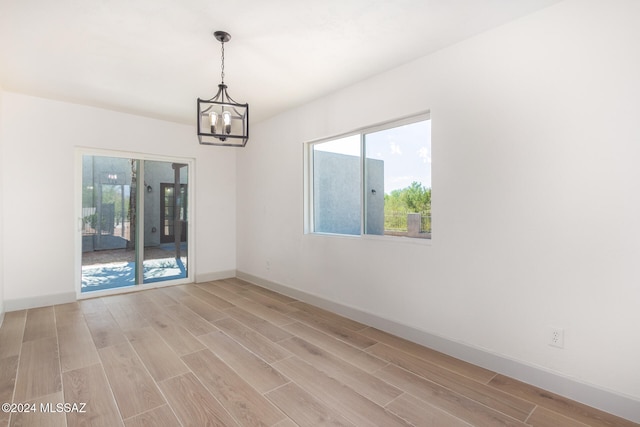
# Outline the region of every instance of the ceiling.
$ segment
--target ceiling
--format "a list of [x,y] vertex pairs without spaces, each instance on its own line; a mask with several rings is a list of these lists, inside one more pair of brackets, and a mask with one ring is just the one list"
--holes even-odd
[[230,94],[236,101],[250,103],[252,122],[260,121],[324,95],[555,3],[560,0],[207,0],[0,0],[0,87],[6,90],[100,107],[188,124],[193,123],[197,98],[211,98],[215,93],[220,79],[221,45],[211,34],[216,30],[228,31],[232,37],[225,45],[225,78]]

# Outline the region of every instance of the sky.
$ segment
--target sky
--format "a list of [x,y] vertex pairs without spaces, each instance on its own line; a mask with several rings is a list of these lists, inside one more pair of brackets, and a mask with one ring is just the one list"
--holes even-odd
[[[407,125],[365,134],[366,157],[384,161],[385,176],[384,180],[385,190],[387,194],[396,189],[405,188],[415,181],[419,182],[427,188],[431,188],[431,120],[426,120]],[[313,146],[317,150],[357,156],[360,156],[360,149],[359,134],[346,137]]]

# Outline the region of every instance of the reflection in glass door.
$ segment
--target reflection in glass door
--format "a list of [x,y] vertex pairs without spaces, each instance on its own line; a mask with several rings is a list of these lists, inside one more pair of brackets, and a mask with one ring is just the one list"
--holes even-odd
[[[176,193],[176,186],[172,183],[161,183],[161,201],[160,212],[161,216],[160,220],[161,226],[160,230],[161,234],[160,238],[162,243],[166,243],[175,242],[178,234],[181,242],[186,242],[186,235],[187,229],[183,226],[186,216],[187,184],[181,184],[179,188],[179,193]],[[178,194],[177,198],[174,196]]]
[[101,156],[84,155],[82,161],[82,282],[81,293],[133,286],[140,284],[188,278],[188,242],[187,238],[188,218],[187,214],[188,164]]
[[119,158],[84,155],[83,160],[82,202],[82,292],[109,289],[136,285],[136,250],[135,227],[135,216],[136,174],[138,163],[135,159]]

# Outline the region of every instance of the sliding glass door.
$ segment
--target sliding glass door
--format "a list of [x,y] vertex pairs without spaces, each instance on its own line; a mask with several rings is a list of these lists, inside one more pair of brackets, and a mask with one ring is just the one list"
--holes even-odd
[[148,283],[187,277],[187,262],[188,246],[187,242],[188,174],[188,164],[154,161],[144,161],[144,168],[146,180],[145,197],[145,232],[144,265],[143,282]]
[[136,284],[136,250],[135,227],[135,213],[137,160],[133,159],[84,155],[82,163],[83,175],[82,184],[82,292],[131,286]]
[[81,293],[128,287],[150,283],[188,278],[188,211],[189,167],[186,163],[84,154],[82,158],[82,195],[81,228],[82,234]]

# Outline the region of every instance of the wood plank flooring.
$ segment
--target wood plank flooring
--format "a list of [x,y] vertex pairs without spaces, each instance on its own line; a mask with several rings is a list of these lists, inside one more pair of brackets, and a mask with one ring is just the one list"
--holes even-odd
[[[27,403],[34,413],[0,413],[0,426],[155,426],[373,426],[533,426],[538,427],[577,426],[612,427],[639,426],[631,422],[459,360],[313,306],[236,279],[148,290],[60,305],[6,313],[0,333],[0,402]],[[56,412],[57,404],[67,404],[68,411]]]

